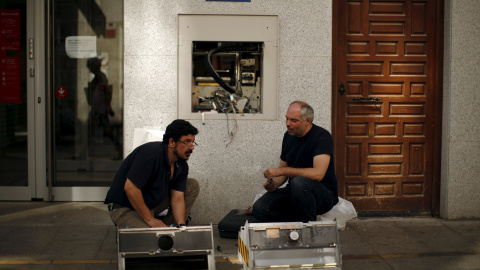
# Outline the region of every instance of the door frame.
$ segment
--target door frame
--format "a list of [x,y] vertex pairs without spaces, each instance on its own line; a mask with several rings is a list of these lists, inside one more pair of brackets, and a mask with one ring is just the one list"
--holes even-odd
[[[46,149],[45,138],[45,86],[45,61],[44,54],[45,48],[44,43],[45,37],[44,24],[45,26],[44,15],[44,0],[26,0],[26,16],[25,20],[26,26],[26,38],[25,42],[27,48],[25,58],[26,58],[27,116],[27,158],[28,162],[27,171],[27,186],[3,186],[0,190],[0,200],[7,200],[26,201],[33,200],[42,200],[48,195],[46,187],[46,168],[45,164],[46,157],[45,153]],[[29,48],[33,49],[33,54],[30,58]]]
[[[440,208],[441,165],[442,155],[441,156],[442,114],[443,110],[442,106],[443,98],[443,63],[444,41],[444,0],[437,0],[435,44],[435,56],[437,60],[437,64],[435,70],[434,89],[436,89],[433,103],[435,107],[435,122],[433,144],[433,159],[432,184],[432,203],[431,214],[435,216],[439,216]],[[346,0],[333,1],[332,22],[332,93],[332,132],[335,149],[343,149],[344,147],[339,146],[336,137],[338,123],[336,114],[337,104],[337,90],[339,86],[337,83],[337,73],[338,61],[337,56],[339,45],[343,42],[340,38],[338,32],[339,27],[338,20],[344,18],[339,18],[339,1],[348,1]],[[335,161],[336,167],[340,165],[335,155]]]
[[42,0],[44,3],[44,12],[45,16],[43,22],[47,31],[44,36],[45,41],[44,44],[45,59],[44,64],[46,72],[43,78],[45,78],[44,84],[46,88],[52,90],[45,91],[46,95],[45,100],[47,101],[45,110],[46,128],[45,133],[46,148],[44,158],[48,163],[44,163],[44,168],[47,168],[46,178],[44,190],[46,195],[43,199],[50,201],[103,201],[110,187],[96,186],[54,186],[56,167],[54,145],[54,121],[55,113],[53,104],[55,96],[54,87],[52,83],[54,75],[52,66],[56,63],[53,62],[54,52],[52,45],[52,35],[53,28],[52,23],[54,19],[52,14],[53,0]]
[[34,57],[35,61],[34,68],[35,73],[34,82],[34,87],[35,91],[33,100],[34,104],[34,116],[28,119],[34,119],[35,133],[34,137],[35,143],[34,161],[35,165],[34,175],[35,195],[33,198],[45,200],[48,199],[47,178],[47,168],[46,164],[47,160],[46,147],[46,131],[47,127],[46,122],[46,113],[48,101],[46,97],[45,78],[46,80],[45,55],[46,50],[45,43],[46,38],[45,27],[45,0],[27,0],[27,2],[33,2],[34,6],[34,22],[35,26],[34,37],[34,50],[36,53]]
[[27,49],[26,61],[27,111],[27,145],[28,165],[27,170],[28,186],[1,186],[0,191],[0,200],[21,201],[103,201],[109,187],[53,187],[54,175],[54,168],[52,148],[52,116],[51,103],[53,92],[51,84],[51,54],[50,47],[51,43],[50,36],[50,8],[53,0],[25,0],[26,6],[26,41],[28,49],[30,40],[33,40],[33,57],[29,58],[29,50]]

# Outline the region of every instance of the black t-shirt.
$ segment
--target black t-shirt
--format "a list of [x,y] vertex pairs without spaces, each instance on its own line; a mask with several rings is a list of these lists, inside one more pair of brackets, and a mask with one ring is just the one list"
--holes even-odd
[[314,124],[313,124],[312,128],[305,136],[301,137],[292,136],[285,132],[282,144],[281,160],[287,162],[288,167],[299,168],[313,168],[313,158],[318,155],[325,154],[330,154],[330,162],[326,174],[320,183],[324,185],[329,189],[336,194],[338,193],[337,181],[334,169],[333,146],[333,140],[331,134],[325,129]]
[[175,163],[174,168],[174,177],[170,181],[170,167],[167,150],[167,146],[161,142],[149,142],[138,147],[131,153],[126,158],[121,165],[106,196],[104,203],[116,203],[128,207],[133,208],[124,190],[124,186],[127,178],[139,188],[142,190],[142,194],[147,207],[151,209],[157,206],[165,197],[168,193],[170,189],[185,192],[188,173],[188,163],[184,160],[180,160]]

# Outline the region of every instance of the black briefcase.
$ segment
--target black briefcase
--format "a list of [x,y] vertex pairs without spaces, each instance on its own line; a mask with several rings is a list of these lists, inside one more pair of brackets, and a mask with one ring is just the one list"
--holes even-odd
[[260,222],[255,219],[253,215],[246,209],[234,209],[229,212],[218,224],[218,228],[221,239],[222,238],[238,239],[238,233],[241,226],[244,226],[247,219],[249,223],[255,223]]

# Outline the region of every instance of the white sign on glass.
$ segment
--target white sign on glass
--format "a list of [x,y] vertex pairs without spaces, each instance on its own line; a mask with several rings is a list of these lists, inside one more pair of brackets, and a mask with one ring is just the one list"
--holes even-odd
[[66,37],[65,46],[66,54],[71,58],[88,58],[97,57],[96,36],[70,36]]

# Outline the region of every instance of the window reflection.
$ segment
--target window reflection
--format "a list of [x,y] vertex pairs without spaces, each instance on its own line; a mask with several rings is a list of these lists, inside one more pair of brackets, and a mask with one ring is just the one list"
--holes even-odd
[[52,86],[56,93],[52,97],[53,124],[55,168],[55,186],[109,186],[119,166],[123,156],[123,1],[111,0],[96,1],[92,0],[85,1],[61,0],[52,4],[52,66]]

